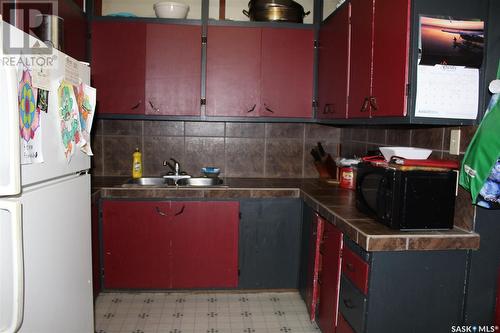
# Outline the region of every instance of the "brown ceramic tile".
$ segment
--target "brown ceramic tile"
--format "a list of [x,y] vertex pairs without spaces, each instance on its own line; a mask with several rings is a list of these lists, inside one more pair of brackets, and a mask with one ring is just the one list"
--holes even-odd
[[91,171],[92,175],[97,176],[102,176],[104,175],[103,164],[103,137],[95,134],[91,140],[91,148],[93,152],[94,156],[91,157],[91,166],[92,170]]
[[443,146],[444,134],[445,128],[422,128],[420,129],[412,129],[412,137],[411,146],[415,147],[424,148],[435,150],[443,150]]
[[301,195],[299,190],[252,190],[252,195],[251,193],[252,198],[275,198],[284,197],[293,198],[297,198]]
[[103,135],[103,120],[99,119],[94,119],[92,126],[91,133],[94,135]]
[[120,135],[139,136],[143,134],[143,122],[136,120],[103,120],[103,131],[104,135]]
[[184,136],[184,122],[180,121],[161,121],[156,120],[152,121],[144,121],[144,136]]
[[442,250],[449,249],[479,249],[479,236],[474,236],[472,237],[415,237],[409,239],[409,243],[408,250],[431,250],[438,249]]
[[306,131],[305,135],[306,139],[314,139],[320,141],[324,140],[332,142],[340,142],[341,129],[340,128],[327,125],[313,124],[305,124]]
[[401,251],[407,249],[407,238],[402,237],[380,238],[369,237],[368,239],[367,250],[372,251]]
[[265,139],[236,138],[226,138],[226,168],[225,173],[226,177],[264,177],[264,157]]
[[347,156],[342,156],[345,157],[361,157],[366,155],[367,151],[367,145],[366,143],[362,143],[354,142],[352,145],[352,150],[351,155]]
[[303,139],[304,135],[304,124],[294,123],[266,123],[266,136],[269,138],[274,138],[283,139],[287,138],[294,139]]
[[180,163],[182,172],[184,169],[184,137],[147,136],[145,136],[144,139],[144,147],[143,158],[144,170],[143,172],[145,176],[160,176],[165,175],[168,171],[172,171],[167,166],[163,166],[163,161],[172,158],[176,159]]
[[367,142],[367,134],[368,132],[366,128],[360,127],[353,127],[352,129],[352,133],[351,135],[352,141],[365,142]]
[[302,177],[303,149],[303,141],[294,139],[268,139],[267,142],[266,152],[265,173],[266,177],[284,178],[289,177]]
[[226,137],[247,138],[264,138],[265,134],[265,123],[226,123]]
[[461,153],[465,153],[477,129],[477,126],[465,126],[461,127],[461,134],[460,151]]
[[410,146],[411,131],[408,129],[402,129],[388,128],[387,131],[386,138],[386,142],[388,146]]
[[340,156],[345,157],[353,156],[354,146],[355,145],[351,142],[342,142],[341,145],[341,151]]
[[185,144],[184,168],[190,175],[197,176],[201,174],[201,168],[206,166],[221,167],[221,172],[220,176],[224,176],[225,172],[224,167],[224,138],[190,137],[185,137]]
[[369,143],[380,145],[385,145],[386,143],[386,129],[380,128],[369,128],[368,131],[368,135],[367,139]]
[[127,176],[131,175],[132,161],[132,155],[136,147],[142,148],[141,137],[137,136],[103,136],[103,153],[104,155],[103,160],[104,170],[103,174],[107,176]]
[[341,129],[341,135],[340,139],[342,143],[350,142],[352,139],[352,128],[350,127],[344,127],[342,128]]
[[252,196],[252,190],[244,190],[222,189],[220,190],[205,190],[205,198],[216,198],[220,199],[227,198],[232,198],[236,199],[245,198],[251,198]]
[[461,228],[465,230],[472,231],[474,226],[474,212],[475,208],[472,204],[471,196],[470,193],[465,190],[461,187],[459,187],[458,193],[455,202],[454,225]]
[[225,124],[222,122],[185,122],[185,137],[224,137],[225,133]]
[[364,249],[367,250],[368,246],[368,240],[367,236],[359,232],[358,231],[357,237],[357,241],[356,243]]
[[357,242],[358,238],[358,232],[354,227],[346,221],[340,218],[336,218],[335,221],[336,226],[343,232],[343,234],[350,238],[352,240],[356,242]]

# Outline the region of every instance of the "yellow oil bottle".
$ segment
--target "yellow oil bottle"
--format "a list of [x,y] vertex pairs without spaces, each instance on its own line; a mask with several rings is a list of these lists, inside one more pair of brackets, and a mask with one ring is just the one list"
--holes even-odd
[[135,178],[141,178],[142,176],[142,169],[143,171],[142,162],[142,155],[138,147],[135,151],[133,154],[132,171],[132,177]]

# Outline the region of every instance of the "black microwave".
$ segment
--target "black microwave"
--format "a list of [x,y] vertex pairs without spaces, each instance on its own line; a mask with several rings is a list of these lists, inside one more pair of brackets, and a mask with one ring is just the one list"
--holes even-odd
[[356,208],[393,229],[406,230],[436,230],[453,228],[457,175],[456,171],[424,171],[420,170],[404,171],[395,168],[375,166],[369,163],[360,163],[358,166],[356,182]]

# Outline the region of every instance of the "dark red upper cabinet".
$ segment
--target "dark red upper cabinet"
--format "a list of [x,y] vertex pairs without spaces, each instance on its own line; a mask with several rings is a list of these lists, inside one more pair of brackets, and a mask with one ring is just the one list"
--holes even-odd
[[262,82],[261,92],[262,96],[260,111],[261,116],[294,118],[293,117],[311,118],[312,114],[313,66],[313,31],[309,29],[284,29],[262,28],[262,68],[261,72]]
[[351,0],[351,40],[350,63],[349,88],[348,113],[348,118],[365,117],[369,117],[371,89],[372,38],[373,30],[372,26],[374,14],[373,4],[373,0]]
[[98,89],[97,100],[97,113],[134,114],[144,114],[145,106],[145,67],[146,45],[146,24],[142,23],[107,22],[93,21],[92,26],[92,57],[91,61],[92,75],[92,84]]
[[375,7],[374,29],[373,46],[373,77],[372,88],[373,104],[370,112],[372,117],[381,117],[388,116],[397,117],[406,116],[407,110],[407,91],[409,60],[410,0],[393,1],[389,0],[375,0]]
[[320,29],[319,63],[318,80],[319,80],[318,93],[319,106],[317,116],[320,119],[347,118],[347,101],[349,82],[350,24],[349,26],[350,12],[350,4],[348,3],[336,11],[333,17],[329,18]]
[[146,98],[145,113],[151,115],[195,116],[200,114],[201,56],[201,27],[189,25],[159,24],[148,24],[146,35]]
[[206,97],[206,114],[210,116],[258,116],[258,108],[260,103],[261,51],[261,29],[257,28],[208,26],[207,58]]

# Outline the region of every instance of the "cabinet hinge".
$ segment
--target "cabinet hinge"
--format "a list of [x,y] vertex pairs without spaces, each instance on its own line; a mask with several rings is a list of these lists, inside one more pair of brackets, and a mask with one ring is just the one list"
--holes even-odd
[[202,106],[206,105],[206,100],[207,99],[203,98],[201,100],[200,98],[200,103]]
[[207,44],[207,36],[202,36],[201,39],[202,44]]
[[312,106],[313,108],[317,108],[319,106],[319,102],[316,100],[315,99],[312,103]]
[[406,96],[409,96],[410,94],[410,84],[407,84],[406,87]]
[[313,47],[315,48],[319,48],[320,46],[320,42],[318,40],[314,40],[313,43]]
[[240,221],[242,217],[242,213],[240,212],[239,212],[239,217]]

